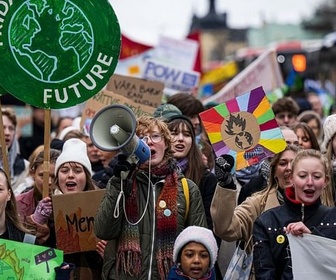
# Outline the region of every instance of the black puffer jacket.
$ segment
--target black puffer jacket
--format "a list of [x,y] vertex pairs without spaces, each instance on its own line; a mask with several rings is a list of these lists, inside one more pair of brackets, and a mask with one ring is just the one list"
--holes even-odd
[[254,250],[254,266],[256,279],[293,279],[291,264],[291,258],[288,240],[283,228],[287,226],[289,223],[302,221],[314,234],[334,239],[336,239],[336,209],[323,206],[319,200],[313,205],[306,206],[295,200],[294,187],[286,188],[285,203],[278,207],[268,210],[258,217],[254,224],[253,230]]

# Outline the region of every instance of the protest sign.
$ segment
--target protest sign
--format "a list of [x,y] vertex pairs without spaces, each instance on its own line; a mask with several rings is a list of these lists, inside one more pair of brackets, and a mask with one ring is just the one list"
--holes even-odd
[[85,107],[82,114],[80,127],[84,127],[83,126],[87,119],[92,119],[97,112],[103,108],[110,105],[117,104],[121,104],[126,106],[130,108],[137,117],[144,115],[153,115],[155,108],[153,107],[143,105],[139,103],[136,103],[131,100],[107,90],[103,90],[85,103]]
[[157,108],[157,107],[161,105],[164,85],[163,83],[154,81],[148,81],[141,79],[114,74],[110,79],[106,87],[106,90],[119,94],[135,102],[140,104]]
[[20,280],[31,279],[50,280],[54,280],[56,276],[55,273],[54,268],[60,266],[63,261],[63,252],[57,249],[34,245],[20,242],[12,241],[4,239],[0,239],[0,271],[1,279],[16,279]]
[[336,257],[336,241],[332,239],[327,238],[311,234],[303,234],[303,236],[295,236],[288,234],[289,245],[291,254],[293,275],[295,280],[315,280],[320,279],[327,280],[331,280],[335,279],[336,273],[335,259]]
[[8,92],[24,102],[39,108],[54,109],[66,108],[83,102],[99,92],[106,84],[113,73],[117,64],[120,51],[121,35],[119,24],[111,5],[108,0],[97,1],[93,0],[49,1],[41,1],[39,5],[32,1],[19,0],[15,1],[1,1],[0,10],[0,66],[0,83]]
[[71,193],[59,195],[55,195],[52,197],[53,203],[53,210],[54,216],[57,248],[63,250],[65,254],[95,250],[97,240],[94,234],[93,228],[94,224],[94,218],[98,209],[103,196],[106,190],[95,190],[93,191],[88,191],[76,193]]
[[157,81],[164,83],[166,88],[169,88],[178,91],[190,91],[197,87],[199,82],[200,77],[200,73],[191,70],[181,69],[171,65],[163,63],[159,61],[151,59],[147,59],[145,63],[143,78],[150,80]]
[[220,156],[224,154],[228,154],[234,157],[235,163],[233,170],[238,170],[259,163],[264,159],[280,152],[285,149],[286,143],[275,119],[274,113],[262,87],[258,87],[252,91],[210,109],[201,113],[200,117],[213,148],[216,156]]
[[212,102],[223,103],[245,93],[250,91],[254,88],[261,86],[267,93],[275,89],[283,86],[284,84],[279,65],[276,59],[276,55],[274,50],[270,49],[262,54],[253,62],[236,76],[228,83],[218,92],[212,96],[202,101],[205,104]]
[[153,57],[156,60],[166,64],[174,65],[174,67],[189,70],[193,70],[197,56],[199,45],[197,41],[189,39],[180,40],[164,36],[160,36],[159,39],[158,45],[155,47]]

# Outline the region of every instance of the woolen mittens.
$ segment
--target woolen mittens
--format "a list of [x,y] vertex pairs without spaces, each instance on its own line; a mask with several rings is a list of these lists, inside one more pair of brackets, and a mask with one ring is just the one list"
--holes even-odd
[[42,225],[43,224],[47,223],[48,219],[52,214],[52,203],[50,198],[43,198],[38,204],[32,217],[35,222]]

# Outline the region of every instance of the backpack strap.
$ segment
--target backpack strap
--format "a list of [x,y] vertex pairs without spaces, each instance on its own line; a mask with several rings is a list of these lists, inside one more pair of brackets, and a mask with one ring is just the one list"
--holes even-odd
[[31,244],[35,244],[36,236],[31,234],[25,233],[23,241],[25,243]]
[[186,203],[185,220],[188,218],[189,212],[190,203],[189,188],[188,183],[186,178],[182,178],[181,180],[182,182],[183,190],[185,198]]

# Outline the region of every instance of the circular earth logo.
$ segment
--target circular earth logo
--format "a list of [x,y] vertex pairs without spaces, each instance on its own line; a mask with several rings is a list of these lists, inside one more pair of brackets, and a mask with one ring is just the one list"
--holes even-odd
[[104,88],[113,74],[118,62],[121,45],[121,32],[118,20],[111,5],[110,0],[21,0],[0,0],[0,93],[7,92],[24,102],[39,108],[50,109],[56,109],[67,108],[85,102]]
[[[22,4],[14,13],[9,25],[9,43],[10,49],[18,65],[29,75],[40,81],[54,83],[58,83],[66,80],[79,73],[85,66],[92,56],[94,44],[94,35],[90,22],[78,6],[70,1],[55,1],[52,8],[47,1],[29,1]],[[72,71],[70,76],[68,71],[64,71],[65,68]],[[52,34],[58,35],[58,37],[50,36]],[[50,42],[45,42],[47,37]]]

